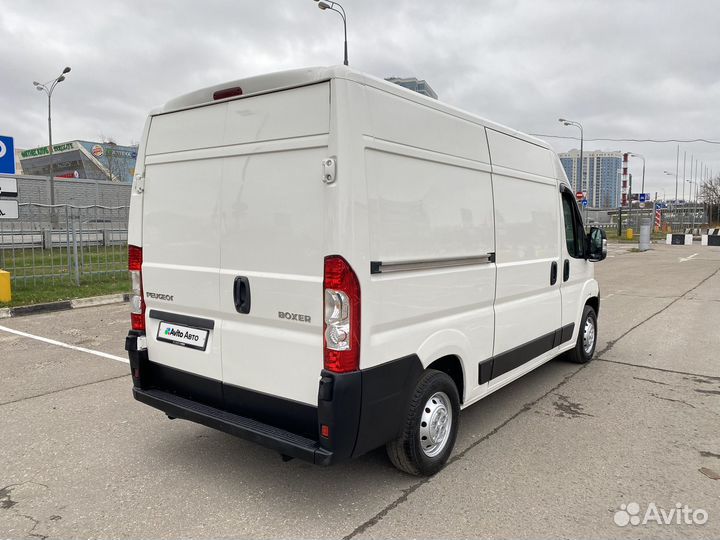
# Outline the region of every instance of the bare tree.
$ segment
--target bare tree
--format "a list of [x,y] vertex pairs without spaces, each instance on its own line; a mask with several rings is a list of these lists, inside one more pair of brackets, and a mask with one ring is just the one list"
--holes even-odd
[[109,179],[114,182],[120,182],[122,177],[122,160],[119,156],[115,154],[114,149],[117,145],[114,138],[101,134],[100,137],[102,142],[105,146],[104,153],[105,160],[107,164],[107,167],[110,178]]
[[703,202],[708,205],[710,221],[713,221],[713,217],[716,218],[715,223],[720,225],[720,176],[718,176],[702,183],[700,190],[700,197]]
[[712,205],[716,205],[720,204],[720,176],[706,181],[701,185],[701,192],[700,196],[705,203]]

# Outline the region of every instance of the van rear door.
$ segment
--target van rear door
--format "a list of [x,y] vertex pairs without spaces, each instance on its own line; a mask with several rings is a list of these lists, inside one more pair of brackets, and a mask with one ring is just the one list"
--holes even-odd
[[224,144],[226,153],[222,165],[222,190],[219,211],[220,274],[219,279],[219,307],[222,320],[222,365],[225,399],[250,400],[262,393],[316,406],[319,378],[323,363],[322,332],[324,241],[324,185],[321,178],[321,161],[328,156],[328,137],[330,122],[330,82],[316,84],[229,102]]
[[200,159],[207,149],[221,144],[227,103],[220,103],[216,105],[152,116],[146,147],[143,213],[143,291],[147,309],[147,330],[148,354],[151,361],[218,381],[222,379],[220,336],[216,322],[219,318],[219,281],[220,247],[218,232],[220,225],[220,197],[222,161],[218,158]]

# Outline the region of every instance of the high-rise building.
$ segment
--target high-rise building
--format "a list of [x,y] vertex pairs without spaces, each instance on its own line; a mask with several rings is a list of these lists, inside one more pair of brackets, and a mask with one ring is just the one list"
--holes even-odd
[[394,77],[384,79],[386,80],[432,98],[438,99],[438,96],[435,92],[425,80],[419,80],[413,77],[406,78]]
[[615,208],[620,204],[622,152],[618,151],[607,152],[603,151],[583,151],[583,184],[579,183],[579,150],[574,149],[568,152],[559,154],[560,159],[569,180],[574,190],[587,192],[588,206],[596,208]]

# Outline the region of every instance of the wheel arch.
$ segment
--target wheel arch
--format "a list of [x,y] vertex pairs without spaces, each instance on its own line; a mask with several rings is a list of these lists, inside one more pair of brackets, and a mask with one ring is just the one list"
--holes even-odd
[[466,390],[467,372],[463,359],[470,357],[470,342],[465,334],[455,329],[444,329],[429,336],[420,346],[417,353],[424,369],[432,368],[447,373],[456,384],[461,404],[465,401]]
[[591,296],[586,300],[585,305],[588,305],[592,307],[595,312],[596,316],[599,316],[600,300],[598,296]]
[[453,381],[457,389],[461,404],[464,402],[465,376],[462,363],[460,359],[457,355],[446,355],[434,361],[428,365],[426,369],[433,369],[447,374]]

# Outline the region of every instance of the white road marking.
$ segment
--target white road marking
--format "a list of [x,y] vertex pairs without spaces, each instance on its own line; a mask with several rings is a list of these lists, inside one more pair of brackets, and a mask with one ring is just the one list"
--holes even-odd
[[125,363],[129,363],[129,359],[102,352],[89,349],[68,344],[58,341],[24,332],[3,326],[0,326],[0,331],[4,331],[10,333],[35,340],[69,349],[78,351],[109,359]]
[[679,262],[685,262],[689,260],[691,260],[698,255],[699,255],[699,253],[695,253],[685,258],[679,258]]

